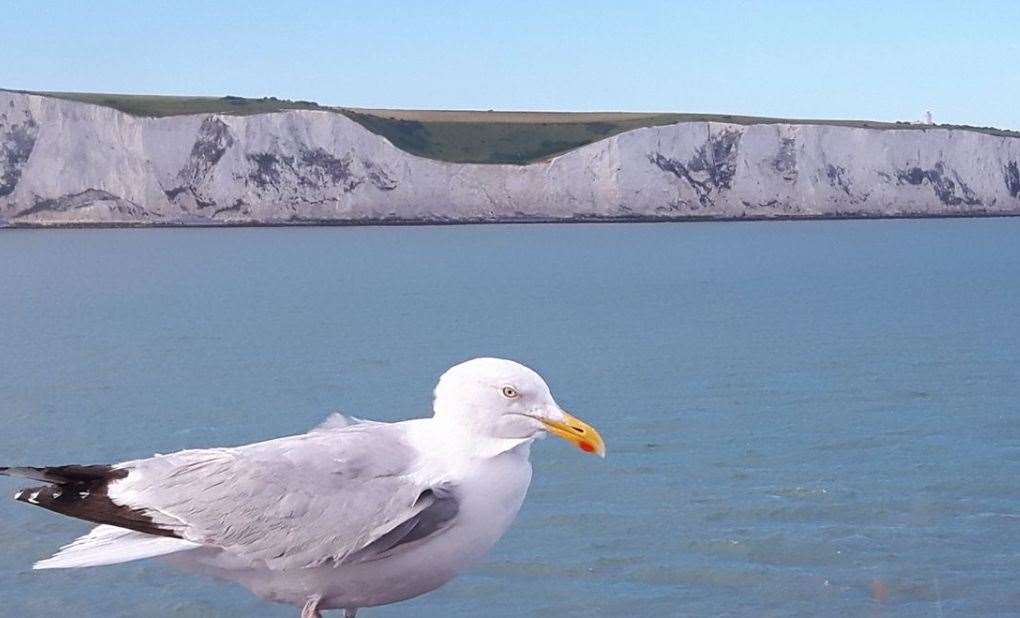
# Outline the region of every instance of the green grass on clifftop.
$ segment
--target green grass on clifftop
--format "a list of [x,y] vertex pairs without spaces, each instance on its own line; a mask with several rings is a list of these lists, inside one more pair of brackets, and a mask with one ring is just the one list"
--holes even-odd
[[294,110],[314,110],[343,114],[402,149],[416,155],[448,162],[525,164],[546,159],[590,143],[633,129],[684,122],[707,121],[740,124],[811,124],[876,129],[923,130],[934,128],[966,130],[1004,137],[1020,137],[1020,132],[962,125],[924,125],[915,123],[850,120],[795,119],[714,114],[670,113],[454,111],[363,109],[321,106],[312,101],[296,101],[276,98],[208,97],[51,92],[28,92],[33,94],[110,107],[135,116],[156,117],[208,113],[246,115]]
[[214,97],[196,96],[140,95],[94,93],[43,92],[18,91],[39,95],[109,107],[134,116],[153,117],[211,113],[246,115],[301,109],[321,109],[316,103],[308,101],[295,101],[279,99],[274,97],[256,98],[247,98],[232,96]]

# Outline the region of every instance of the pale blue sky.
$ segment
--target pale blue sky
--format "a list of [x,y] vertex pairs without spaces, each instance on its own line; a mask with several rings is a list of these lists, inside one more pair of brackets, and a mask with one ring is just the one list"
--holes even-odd
[[21,89],[261,96],[310,99],[327,104],[394,108],[679,111],[827,118],[918,119],[931,108],[937,121],[1020,128],[1020,1],[930,2],[657,2],[653,1],[355,2],[276,2],[272,3],[192,2],[50,2],[7,0],[4,10],[0,86]]

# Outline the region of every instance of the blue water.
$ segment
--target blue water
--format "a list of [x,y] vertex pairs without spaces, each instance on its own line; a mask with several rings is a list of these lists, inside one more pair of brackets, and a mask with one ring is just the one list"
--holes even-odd
[[[0,243],[0,461],[35,464],[107,462],[189,447],[242,443],[305,430],[336,409],[384,421],[427,414],[434,379],[449,365],[475,355],[501,355],[522,360],[545,375],[561,403],[602,430],[610,452],[603,462],[550,439],[534,449],[535,480],[520,519],[484,564],[438,591],[403,604],[366,611],[364,616],[805,616],[1014,616],[1020,607],[1020,219],[754,222],[701,224],[257,229],[3,231]],[[73,572],[31,572],[30,564],[86,530],[88,525],[8,500],[0,502],[0,613],[4,616],[296,616],[291,608],[263,603],[239,587],[184,575],[153,561]],[[17,482],[0,478],[0,491],[14,490]]]

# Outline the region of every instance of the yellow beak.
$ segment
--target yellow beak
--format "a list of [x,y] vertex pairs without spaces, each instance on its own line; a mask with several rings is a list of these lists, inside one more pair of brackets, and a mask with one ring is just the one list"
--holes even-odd
[[595,454],[601,457],[605,458],[605,445],[602,438],[594,428],[577,418],[563,411],[564,417],[563,421],[555,421],[541,420],[550,433],[576,445],[583,451]]

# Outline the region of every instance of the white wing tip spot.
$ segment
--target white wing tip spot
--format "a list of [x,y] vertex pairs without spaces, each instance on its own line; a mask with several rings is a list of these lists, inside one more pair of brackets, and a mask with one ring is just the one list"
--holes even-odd
[[24,490],[20,490],[14,494],[14,500],[20,500],[24,494]]
[[88,491],[83,491],[78,494],[82,499],[87,498],[90,494],[90,492]]
[[35,491],[29,496],[28,501],[29,503],[38,505],[38,497],[40,493],[40,491]]

